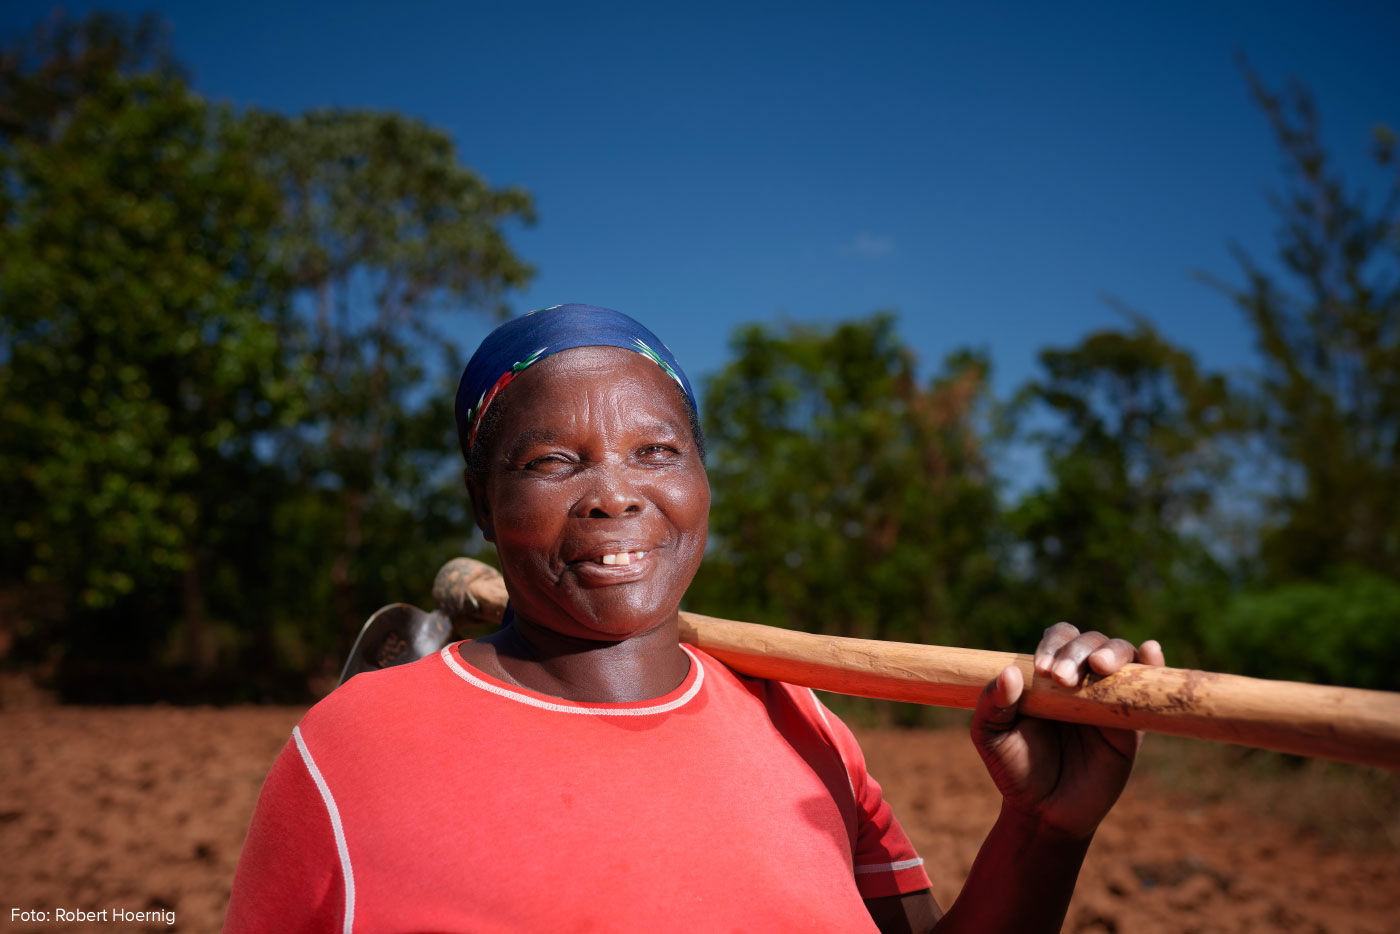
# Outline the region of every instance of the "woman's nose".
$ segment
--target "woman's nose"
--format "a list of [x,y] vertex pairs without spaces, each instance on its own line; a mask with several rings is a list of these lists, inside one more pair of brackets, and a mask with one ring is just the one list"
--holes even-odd
[[578,503],[574,514],[589,518],[615,518],[642,513],[646,501],[631,482],[624,467],[600,464],[588,471],[593,482]]

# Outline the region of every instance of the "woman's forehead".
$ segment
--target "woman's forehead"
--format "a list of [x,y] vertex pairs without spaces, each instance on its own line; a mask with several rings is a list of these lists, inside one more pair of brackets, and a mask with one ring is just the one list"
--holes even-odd
[[605,347],[620,348],[651,361],[674,381],[686,398],[683,408],[693,414],[698,407],[693,388],[670,351],[651,331],[625,314],[596,306],[568,304],[535,311],[502,324],[486,337],[469,360],[458,386],[454,409],[463,452],[470,462],[477,435],[487,413],[493,410],[493,403],[520,375],[553,356],[575,349]]
[[527,369],[502,394],[502,428],[514,432],[546,424],[574,423],[580,420],[621,420],[630,424],[667,424],[681,427],[689,423],[682,393],[666,373],[646,357],[628,350],[607,346],[575,348],[558,353]]

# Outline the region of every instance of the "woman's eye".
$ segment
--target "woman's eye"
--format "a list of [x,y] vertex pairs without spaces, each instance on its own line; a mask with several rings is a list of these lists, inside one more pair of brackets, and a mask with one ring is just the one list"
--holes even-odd
[[567,465],[568,461],[562,454],[548,454],[539,457],[533,458],[525,463],[524,467],[528,470],[546,471],[555,470]]
[[657,444],[648,445],[640,449],[640,455],[644,458],[653,460],[671,457],[679,453],[676,448],[670,445],[657,443]]

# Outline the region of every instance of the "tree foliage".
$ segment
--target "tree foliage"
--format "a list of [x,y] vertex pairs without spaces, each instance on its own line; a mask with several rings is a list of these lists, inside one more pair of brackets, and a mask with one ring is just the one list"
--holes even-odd
[[1207,546],[1216,492],[1231,467],[1228,440],[1239,429],[1241,416],[1224,377],[1200,372],[1191,355],[1170,343],[1141,318],[1131,330],[1094,332],[1070,349],[1041,351],[1042,376],[1023,387],[1021,403],[1044,425],[1030,434],[1046,453],[1047,482],[1021,499],[1011,516],[1035,592],[1048,616],[1073,615],[1080,625],[1105,631],[1154,633],[1161,638],[1190,636],[1193,616],[1202,609],[1203,592],[1222,587],[1225,573]]
[[796,325],[781,329],[756,325],[739,328],[732,341],[734,359],[708,382],[703,409],[714,453],[709,469],[714,496],[711,517],[712,548],[694,595],[716,610],[824,633],[913,641],[981,641],[975,625],[998,602],[997,501],[979,438],[979,406],[985,401],[987,361],[968,353],[952,356],[933,380],[921,386],[912,354],[897,336],[892,315],[878,315],[825,329]]
[[[295,505],[300,521],[312,521],[324,546],[313,553],[328,562],[331,587],[328,597],[339,616],[339,643],[354,635],[363,621],[365,604],[387,584],[405,584],[401,570],[415,552],[384,544],[421,540],[411,525],[391,531],[378,523],[405,511],[424,521],[449,502],[441,493],[445,476],[460,495],[455,470],[443,471],[444,454],[455,450],[448,378],[455,379],[463,363],[452,331],[470,308],[501,315],[503,294],[528,282],[533,271],[511,251],[502,229],[507,223],[534,220],[530,195],[517,188],[494,189],[460,161],[448,135],[397,113],[317,111],[294,117],[257,113],[248,116],[263,176],[278,187],[282,208],[274,251],[295,303],[303,311],[306,359],[310,362],[305,418],[283,448],[285,459],[320,506]],[[469,527],[460,504],[445,513]]]
[[[1031,427],[1022,437],[1045,453],[1046,481],[1003,509],[981,454],[986,437],[966,396],[953,392],[971,371],[954,366],[927,391],[914,386],[911,361],[886,318],[847,322],[834,329],[743,327],[733,340],[735,358],[708,387],[707,410],[714,451],[714,549],[698,590],[702,599],[758,618],[832,633],[992,644],[1012,632],[1027,646],[1033,629],[1063,615],[1085,626],[1168,641],[1175,660],[1261,674],[1393,687],[1385,662],[1400,652],[1400,635],[1384,622],[1397,575],[1400,419],[1397,188],[1374,207],[1335,176],[1318,140],[1316,115],[1301,89],[1276,97],[1254,79],[1255,94],[1278,137],[1294,190],[1279,200],[1281,279],[1242,254],[1247,283],[1231,290],[1257,337],[1264,377],[1250,386],[1200,369],[1191,355],[1136,316],[1129,327],[1092,333],[1072,347],[1042,351],[1039,375],[1020,391],[1015,409]],[[1284,481],[1275,485],[1252,471],[1261,448]],[[1381,133],[1378,155],[1384,165],[1394,154]],[[918,413],[937,410],[952,420],[930,422]],[[1257,503],[1236,500],[1252,484]],[[1254,538],[1238,540],[1244,522]]]
[[292,118],[214,107],[192,92],[166,52],[159,24],[95,14],[77,23],[56,19],[0,56],[0,416],[0,545],[7,586],[46,584],[59,599],[47,625],[31,632],[28,647],[76,672],[112,671],[121,657],[150,672],[178,664],[206,681],[242,662],[245,692],[285,667],[314,672],[334,667],[345,648],[343,619],[425,588],[442,553],[459,549],[470,526],[443,483],[456,456],[445,384],[459,358],[445,330],[471,310],[499,313],[503,295],[531,274],[506,243],[503,225],[530,217],[529,196],[516,189],[495,190],[461,164],[447,136],[399,114],[321,113]]
[[263,243],[276,211],[270,190],[249,181],[252,164],[245,137],[228,111],[210,107],[167,70],[135,74],[83,75],[83,95],[60,103],[44,137],[16,133],[2,151],[5,187],[10,196],[0,227],[0,302],[6,310],[0,340],[6,366],[0,376],[0,456],[6,476],[16,478],[5,499],[11,550],[25,552],[31,581],[60,580],[82,608],[99,609],[173,574],[184,578],[189,660],[208,667],[213,651],[205,630],[198,572],[252,466],[251,445],[285,416],[294,388],[281,367],[278,315],[268,301]]
[[1395,624],[1400,617],[1400,581],[1370,572],[1344,568],[1321,579],[1292,581],[1278,586],[1249,586],[1234,596],[1200,628],[1203,665],[1246,675],[1387,690],[1400,690],[1400,635]]
[[154,14],[146,13],[133,22],[114,14],[99,11],[75,22],[59,12],[0,52],[0,138],[10,143],[23,138],[41,143],[50,141],[81,101],[103,90],[115,75],[143,73],[179,79],[182,75],[172,56],[165,27]]
[[[1246,68],[1251,88],[1277,139],[1284,161],[1288,189],[1273,199],[1279,218],[1278,275],[1240,250],[1235,251],[1245,277],[1241,285],[1223,285],[1252,325],[1264,371],[1252,396],[1259,412],[1258,433],[1285,475],[1271,499],[1272,520],[1261,537],[1261,553],[1267,572],[1277,579],[1323,576],[1337,566],[1354,565],[1400,578],[1400,330],[1400,173],[1394,173],[1387,192],[1376,202],[1346,184],[1322,146],[1318,113],[1310,95],[1299,84],[1277,94]],[[1386,169],[1392,153],[1387,130],[1377,134],[1377,160]]]

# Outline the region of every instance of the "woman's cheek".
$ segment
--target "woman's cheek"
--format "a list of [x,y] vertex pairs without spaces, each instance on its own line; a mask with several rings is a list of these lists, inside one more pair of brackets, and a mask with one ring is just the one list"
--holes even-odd
[[567,497],[559,495],[561,491],[544,487],[537,483],[522,482],[504,485],[497,499],[498,536],[508,534],[513,538],[527,542],[548,540],[552,531],[567,518],[568,508]]

